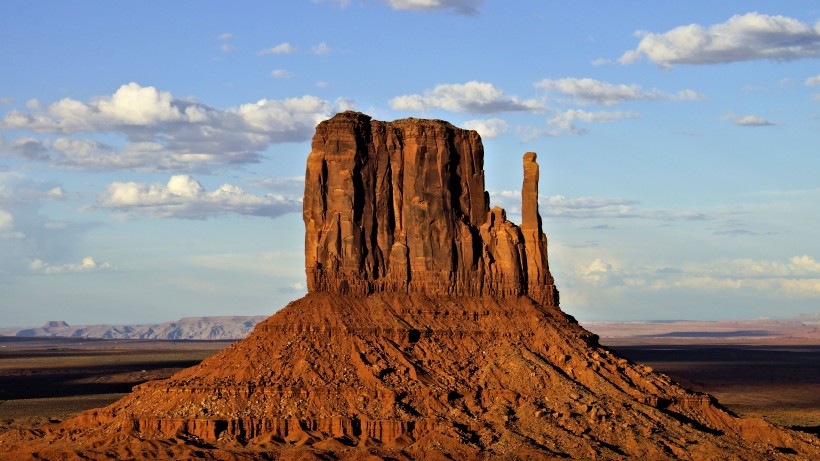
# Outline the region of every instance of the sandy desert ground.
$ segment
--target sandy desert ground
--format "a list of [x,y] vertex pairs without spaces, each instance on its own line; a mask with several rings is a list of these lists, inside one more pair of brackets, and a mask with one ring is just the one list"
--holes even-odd
[[233,341],[184,341],[98,340],[67,338],[22,338],[0,337],[0,428],[6,429],[65,419],[84,410],[108,405],[129,392],[133,386],[149,380],[167,378],[180,369],[192,366],[228,345]]
[[[61,338],[0,338],[0,431],[31,426],[64,419],[87,409],[106,405],[120,398],[134,386],[148,380],[165,378],[226,347],[231,341],[174,341],[96,340]],[[771,422],[818,434],[820,427],[820,345],[785,345],[708,343],[705,339],[696,345],[690,338],[685,344],[672,344],[669,337],[661,342],[633,337],[608,340],[604,338],[601,342],[629,359],[649,365],[688,387],[713,394],[725,406],[739,415],[762,417]]]

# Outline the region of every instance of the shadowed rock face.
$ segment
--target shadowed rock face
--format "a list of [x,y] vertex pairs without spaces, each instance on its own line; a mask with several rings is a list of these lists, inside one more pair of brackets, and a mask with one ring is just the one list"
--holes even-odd
[[504,210],[497,207],[490,209],[488,195],[484,188],[483,145],[476,131],[461,129],[441,120],[404,119],[391,122],[375,121],[363,114],[346,111],[318,125],[307,164],[303,215],[306,228],[306,271],[309,291],[328,291],[343,294],[365,295],[385,291],[437,295],[515,297],[526,294],[545,305],[558,305],[558,294],[548,268],[547,243],[538,213],[538,167],[534,152],[524,156],[523,219],[521,227],[507,221]]

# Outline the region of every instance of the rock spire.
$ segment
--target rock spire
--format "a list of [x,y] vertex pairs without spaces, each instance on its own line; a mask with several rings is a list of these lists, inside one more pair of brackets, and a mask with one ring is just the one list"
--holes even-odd
[[545,305],[558,306],[558,294],[548,266],[546,237],[542,231],[537,201],[539,172],[535,152],[524,155],[523,220],[520,227],[507,220],[505,211],[498,207],[490,209],[489,196],[484,187],[483,146],[477,132],[458,128],[441,120],[404,119],[391,122],[376,121],[361,113],[344,112],[318,125],[307,164],[303,215],[306,228],[305,247],[308,291],[326,291],[344,294],[365,295],[376,292],[400,292],[450,296],[491,296],[499,298],[527,295]]

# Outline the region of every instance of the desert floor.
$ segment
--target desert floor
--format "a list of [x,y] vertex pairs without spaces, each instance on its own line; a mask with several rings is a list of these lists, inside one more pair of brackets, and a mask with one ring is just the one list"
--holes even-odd
[[[108,405],[126,394],[133,386],[148,380],[166,378],[182,368],[191,366],[228,345],[231,341],[174,341],[96,340],[65,338],[22,338],[0,337],[0,431],[31,426],[64,419],[90,408]],[[778,424],[818,434],[820,430],[820,345],[770,345],[686,344],[648,344],[635,341],[602,339],[602,343],[629,359],[646,364],[670,376],[687,387],[712,394],[727,408],[742,416],[760,417]]]

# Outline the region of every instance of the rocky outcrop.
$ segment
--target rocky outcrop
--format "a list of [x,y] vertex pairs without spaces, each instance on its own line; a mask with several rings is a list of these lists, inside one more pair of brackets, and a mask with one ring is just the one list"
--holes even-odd
[[307,294],[257,325],[252,334],[199,364],[162,381],[144,383],[115,404],[35,432],[0,435],[0,459],[53,459],[370,460],[604,459],[611,460],[769,460],[820,459],[820,440],[810,435],[780,428],[759,420],[741,420],[719,406],[710,396],[687,390],[660,373],[613,354],[560,308],[547,263],[547,245],[537,208],[538,167],[534,153],[525,154],[521,228],[508,221],[502,208],[490,209],[483,183],[482,148],[477,134],[440,121],[408,120],[377,122],[362,114],[345,113],[319,125],[308,162],[305,201]]
[[479,135],[474,131],[460,129],[444,121],[409,119],[386,122],[376,121],[361,113],[345,112],[319,124],[307,162],[303,217],[305,222],[306,273],[309,291],[326,291],[360,296],[382,291],[454,296],[489,296],[500,297],[527,295],[546,305],[558,305],[558,294],[548,268],[547,243],[538,213],[538,168],[534,152],[524,156],[523,220],[521,228],[507,220],[503,208],[490,208],[488,193],[484,189],[483,148]]

